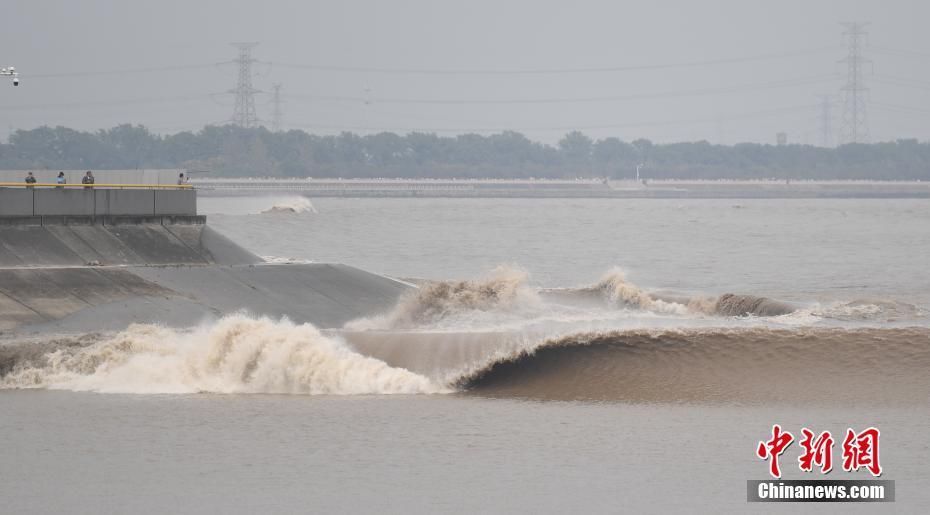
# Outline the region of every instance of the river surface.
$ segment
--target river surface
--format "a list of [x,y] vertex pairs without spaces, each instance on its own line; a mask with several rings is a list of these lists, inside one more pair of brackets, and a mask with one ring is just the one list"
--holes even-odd
[[[278,262],[341,262],[406,280],[434,280],[384,315],[350,323],[348,341],[289,322],[259,321],[244,313],[199,330],[136,328],[67,355],[64,363],[3,378],[0,394],[0,496],[4,512],[140,513],[369,512],[663,513],[872,512],[876,506],[900,513],[922,513],[930,500],[930,271],[930,202],[917,200],[328,199],[212,197],[199,200],[210,225],[259,255]],[[827,476],[799,471],[797,441],[780,458],[785,479],[871,479],[868,471],[844,472],[840,465],[844,431],[880,428],[882,479],[896,480],[895,505],[747,505],[745,480],[767,478],[769,465],[754,454],[776,423],[799,437],[802,426],[835,435],[834,470]],[[243,385],[236,367],[211,374],[201,352],[230,333],[245,334],[275,359],[248,369],[253,381]],[[719,307],[725,293],[768,298],[752,304],[776,310],[745,316],[729,316]],[[311,378],[297,385],[276,380],[284,370]],[[147,350],[128,356],[122,343],[132,340]],[[41,387],[23,388],[18,379],[42,377]],[[498,349],[495,353],[469,354],[469,348]]]

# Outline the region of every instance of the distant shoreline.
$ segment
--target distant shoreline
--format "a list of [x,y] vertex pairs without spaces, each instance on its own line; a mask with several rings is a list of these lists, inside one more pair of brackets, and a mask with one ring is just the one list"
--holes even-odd
[[293,194],[315,197],[374,198],[663,198],[709,199],[720,198],[746,199],[785,198],[930,198],[930,182],[918,181],[890,181],[866,180],[859,181],[709,180],[656,180],[643,183],[629,180],[621,181],[605,181],[601,179],[557,180],[539,179],[512,180],[502,179],[312,179],[198,179],[194,184],[203,196],[243,196]]

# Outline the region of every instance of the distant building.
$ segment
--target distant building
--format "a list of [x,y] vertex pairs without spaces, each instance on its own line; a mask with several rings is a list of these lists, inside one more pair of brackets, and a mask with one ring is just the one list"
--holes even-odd
[[783,146],[787,145],[788,139],[787,133],[783,132],[780,132],[776,134],[776,139],[778,147],[779,146]]

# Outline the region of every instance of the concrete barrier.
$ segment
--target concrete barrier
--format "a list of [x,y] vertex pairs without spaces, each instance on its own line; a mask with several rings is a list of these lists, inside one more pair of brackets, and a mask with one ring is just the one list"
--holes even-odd
[[90,189],[69,190],[63,189],[33,189],[33,214],[37,216],[56,215],[91,216],[95,215],[95,191]]
[[[131,170],[92,170],[97,183],[124,184],[152,184],[171,185],[175,184],[180,173],[185,173],[185,177],[190,175],[187,169],[135,169]],[[8,182],[23,183],[27,173],[32,172],[38,183],[55,183],[58,172],[63,172],[69,184],[79,184],[88,169],[70,170],[55,170],[0,170],[0,182]]]
[[155,190],[101,190],[106,194],[107,206],[104,214],[136,215],[150,216],[155,214]]
[[192,214],[196,214],[196,191],[192,190],[154,190],[154,215]]
[[33,216],[33,189],[18,189],[0,188],[0,216]]
[[195,216],[197,193],[191,189],[166,190],[144,189],[25,188],[0,188],[0,218],[46,216],[100,217],[113,216]]
[[95,209],[94,216],[104,216],[108,212],[109,206],[109,199],[108,190],[94,190],[95,194]]

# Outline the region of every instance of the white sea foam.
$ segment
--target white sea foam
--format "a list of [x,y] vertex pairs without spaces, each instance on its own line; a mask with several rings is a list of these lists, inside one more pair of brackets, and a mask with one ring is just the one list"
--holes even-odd
[[158,326],[137,324],[118,334],[87,346],[62,347],[35,360],[20,364],[0,380],[0,386],[7,388],[42,388],[115,393],[191,393],[202,392],[225,393],[314,394],[407,394],[440,393],[443,389],[425,377],[354,352],[341,339],[325,336],[309,324],[296,325],[286,320],[277,321],[238,314],[226,317],[215,323],[184,332]]
[[595,287],[603,291],[607,301],[612,305],[619,306],[627,306],[648,311],[676,315],[686,315],[690,312],[688,306],[675,302],[666,301],[652,297],[648,292],[627,281],[625,273],[620,267],[611,268]]
[[263,211],[262,214],[282,213],[287,214],[317,213],[317,211],[309,199],[305,197],[292,197],[276,201],[273,206]]
[[261,256],[263,260],[269,263],[278,264],[309,264],[314,261],[305,259],[295,258],[276,256]]
[[500,327],[503,321],[512,319],[525,320],[539,316],[543,304],[535,290],[527,286],[528,273],[518,268],[502,266],[492,271],[486,278],[473,281],[441,281],[426,283],[401,298],[393,310],[384,315],[356,320],[347,324],[346,328],[352,330],[404,330],[430,328],[438,330],[479,328],[489,325]]

